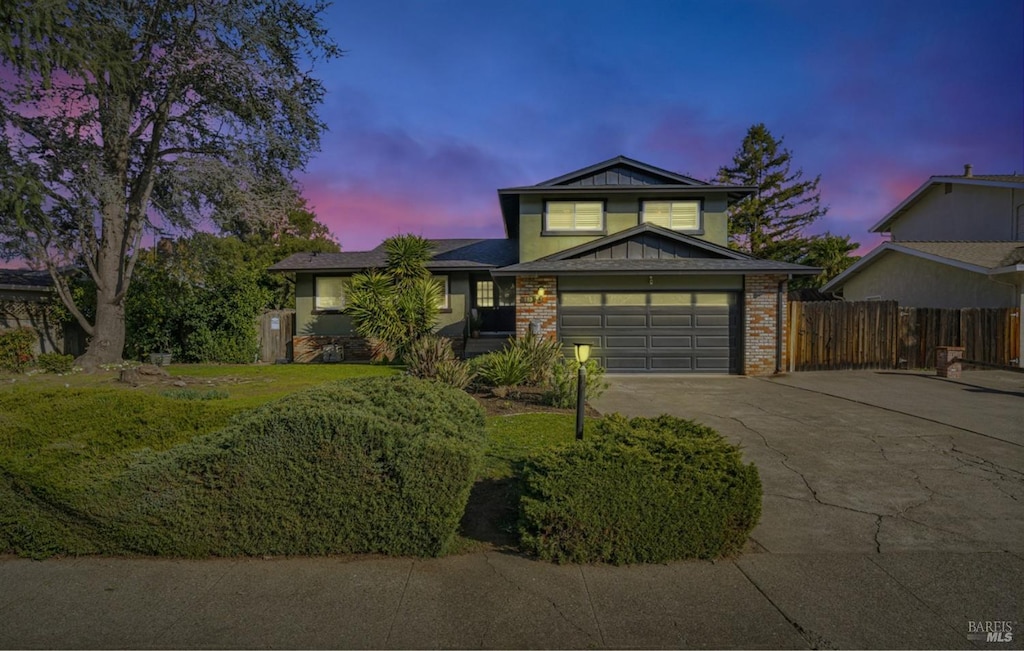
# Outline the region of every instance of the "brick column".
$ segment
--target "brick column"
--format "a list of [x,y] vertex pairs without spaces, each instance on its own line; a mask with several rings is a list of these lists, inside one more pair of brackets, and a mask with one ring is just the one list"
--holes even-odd
[[964,347],[950,346],[940,346],[936,348],[936,368],[938,376],[953,379],[957,379],[961,378],[962,364],[959,360],[963,357],[964,351]]
[[783,283],[782,311],[779,315],[779,282],[785,280],[785,276],[769,275],[753,275],[745,277],[744,292],[744,315],[743,332],[744,354],[743,374],[748,375],[770,375],[775,373],[779,330],[776,319],[781,319],[782,355],[778,365],[783,370],[787,369],[786,328],[788,305],[788,294]]
[[[516,338],[525,336],[530,330],[532,324],[536,324],[542,336],[554,339],[557,335],[557,278],[553,276],[516,276]],[[543,296],[538,295],[541,288],[545,291]]]

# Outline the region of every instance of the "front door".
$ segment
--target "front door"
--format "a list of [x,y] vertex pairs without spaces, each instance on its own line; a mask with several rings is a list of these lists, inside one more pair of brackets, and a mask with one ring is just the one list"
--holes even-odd
[[515,290],[514,279],[503,278],[497,282],[490,278],[476,278],[473,282],[473,307],[480,319],[480,331],[487,333],[509,333],[515,331]]

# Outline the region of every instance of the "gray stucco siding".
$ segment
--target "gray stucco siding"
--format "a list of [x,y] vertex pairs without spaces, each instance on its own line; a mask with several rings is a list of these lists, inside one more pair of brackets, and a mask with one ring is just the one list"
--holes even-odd
[[1024,200],[1024,191],[1011,188],[991,187],[962,184],[950,184],[950,193],[946,192],[945,184],[938,184],[925,191],[909,209],[891,224],[890,230],[893,241],[929,241],[962,240],[992,241],[1022,239],[1024,234],[1016,233],[1016,216]]
[[1016,290],[1012,285],[994,281],[986,275],[965,270],[902,253],[890,251],[879,257],[845,282],[843,286],[843,298],[848,301],[871,300],[897,300],[901,306],[940,308],[983,308],[1012,307],[1016,305]]
[[[346,336],[354,334],[351,317],[343,313],[316,311],[315,306],[315,279],[317,275],[328,276],[333,274],[316,274],[296,273],[296,336]],[[467,272],[439,272],[435,275],[447,275],[449,283],[449,306],[439,314],[437,331],[446,336],[454,337],[463,335],[469,299],[469,276]],[[336,274],[348,278],[351,274]]]

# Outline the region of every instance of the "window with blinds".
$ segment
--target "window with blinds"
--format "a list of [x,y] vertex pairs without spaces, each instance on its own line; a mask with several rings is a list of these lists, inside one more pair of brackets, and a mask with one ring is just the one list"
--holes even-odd
[[330,277],[318,276],[315,280],[315,309],[325,311],[339,311],[345,308],[345,300],[346,286],[349,280],[347,277]]
[[545,221],[545,231],[600,231],[604,230],[603,202],[597,201],[578,202],[568,201],[546,202]]
[[643,201],[643,221],[674,230],[685,231],[697,231],[700,227],[700,201]]

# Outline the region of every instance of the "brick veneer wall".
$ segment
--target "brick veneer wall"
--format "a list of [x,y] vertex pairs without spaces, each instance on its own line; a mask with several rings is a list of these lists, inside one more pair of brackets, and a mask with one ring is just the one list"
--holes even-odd
[[[516,337],[523,337],[528,333],[532,322],[538,322],[541,334],[548,338],[555,338],[557,334],[557,278],[553,276],[516,276]],[[542,297],[537,297],[537,292],[542,286],[546,294]]]
[[[777,350],[777,331],[776,323],[778,304],[779,281],[785,280],[786,276],[768,275],[752,275],[746,277],[744,286],[743,371],[744,375],[769,375],[775,373]],[[788,298],[786,284],[782,288],[783,295],[782,326],[781,331],[784,339],[786,335],[786,319],[788,311]],[[783,338],[782,359],[779,365],[784,371],[787,367],[787,347]]]

